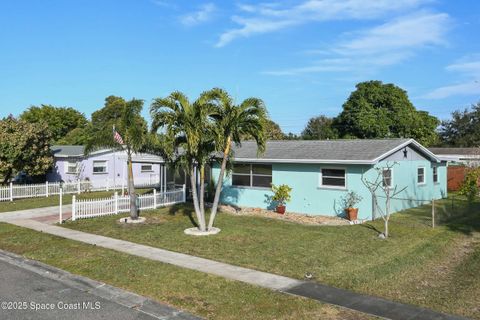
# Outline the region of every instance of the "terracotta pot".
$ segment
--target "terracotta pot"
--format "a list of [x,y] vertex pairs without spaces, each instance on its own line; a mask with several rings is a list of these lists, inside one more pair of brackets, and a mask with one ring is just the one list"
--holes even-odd
[[284,214],[286,210],[286,206],[282,205],[280,205],[276,207],[276,212],[280,214]]
[[358,208],[346,208],[345,211],[349,220],[352,221],[357,220],[358,214]]

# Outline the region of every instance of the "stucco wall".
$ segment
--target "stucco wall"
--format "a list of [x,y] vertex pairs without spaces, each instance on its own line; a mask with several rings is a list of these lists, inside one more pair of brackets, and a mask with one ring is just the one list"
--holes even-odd
[[[346,194],[348,190],[354,190],[364,198],[359,204],[359,216],[362,218],[370,218],[371,214],[372,202],[368,191],[363,185],[361,181],[362,172],[369,171],[369,166],[353,165],[329,165],[307,164],[272,164],[272,183],[276,185],[282,184],[286,184],[292,187],[292,199],[287,205],[287,211],[317,215],[325,215],[334,216],[343,214],[343,209],[341,205],[341,198]],[[269,199],[273,193],[267,188],[235,187],[231,185],[231,176],[227,176],[224,181],[224,185],[222,193],[221,202],[243,207],[256,207],[273,209],[274,205]],[[320,172],[321,168],[345,168],[347,173],[347,188],[343,189],[338,189],[324,188],[320,187]],[[212,169],[214,180],[218,178],[219,170],[218,165]]]
[[[377,172],[373,167],[364,165],[328,165],[306,164],[272,164],[272,184],[286,184],[292,187],[292,199],[287,205],[287,211],[317,215],[327,215],[334,216],[343,214],[343,209],[341,205],[341,198],[349,191],[353,190],[363,197],[358,206],[360,219],[371,219],[373,213],[372,196],[361,180],[362,172],[365,178],[371,181],[375,179]],[[426,202],[414,200],[423,200],[440,199],[447,196],[446,181],[446,164],[434,164],[427,160],[411,160],[419,158],[415,157],[410,159],[396,161],[393,171],[393,185],[397,185],[398,189],[407,188],[396,197],[403,199],[393,200],[391,206],[391,213],[420,205]],[[221,198],[221,202],[243,207],[256,207],[273,209],[274,205],[269,199],[273,193],[267,188],[238,187],[232,186],[231,176],[227,176],[224,181],[224,185]],[[323,188],[319,186],[320,172],[321,168],[345,168],[347,173],[347,189],[339,189]],[[425,166],[425,185],[417,184],[417,166]],[[433,183],[433,165],[438,165],[438,183]],[[212,169],[214,179],[218,179],[219,169],[217,165]],[[378,163],[377,167],[383,167],[392,162],[386,160]]]
[[[417,160],[413,161],[396,161],[393,170],[393,186],[396,186],[398,190],[406,189],[399,194],[391,201],[391,212],[397,212],[405,209],[422,205],[429,202],[433,199],[437,200],[447,197],[447,168],[445,163],[434,163],[427,160]],[[425,167],[425,184],[418,184],[417,177],[417,171],[418,167]],[[385,198],[383,192],[378,192],[379,203],[384,211],[385,209]],[[438,183],[433,183],[433,166],[437,166],[438,178]],[[386,167],[388,163],[391,165],[395,162],[389,161],[381,161],[375,167]],[[376,174],[373,169],[369,174],[371,178]]]

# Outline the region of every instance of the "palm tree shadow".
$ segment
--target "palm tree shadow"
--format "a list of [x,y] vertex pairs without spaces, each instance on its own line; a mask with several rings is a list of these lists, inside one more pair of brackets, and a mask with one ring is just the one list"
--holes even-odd
[[199,226],[197,222],[195,221],[194,216],[194,212],[193,208],[190,207],[192,206],[188,206],[177,204],[170,207],[169,206],[168,214],[174,216],[175,216],[181,213],[184,216],[188,217],[190,221],[193,226],[198,228]]

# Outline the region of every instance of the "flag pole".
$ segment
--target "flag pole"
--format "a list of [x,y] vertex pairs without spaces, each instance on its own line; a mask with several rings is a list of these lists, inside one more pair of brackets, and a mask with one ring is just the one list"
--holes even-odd
[[[116,190],[116,152],[114,147],[113,152],[113,172],[114,176],[113,178],[114,190]],[[115,124],[112,125],[113,133],[113,137],[115,137]]]

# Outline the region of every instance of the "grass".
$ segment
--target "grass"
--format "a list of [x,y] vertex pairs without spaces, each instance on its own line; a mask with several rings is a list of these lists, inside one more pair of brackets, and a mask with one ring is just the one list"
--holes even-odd
[[[22,199],[15,199],[13,202],[7,201],[0,202],[0,213],[3,212],[32,209],[43,207],[55,206],[59,206],[59,196],[48,196],[50,197],[45,197]],[[111,197],[114,193],[114,191],[99,191],[97,192],[81,193],[80,195],[76,195],[77,199],[100,198]],[[63,196],[63,204],[71,204],[73,195],[69,194]],[[139,189],[135,191],[140,194],[143,194],[151,191],[153,189]]]
[[313,300],[293,296],[276,292],[235,281],[169,265],[58,237],[3,223],[0,223],[0,248],[58,267],[62,269],[126,289],[209,319],[357,319],[370,319],[370,317],[360,313],[319,303]]
[[431,206],[425,206],[398,213],[391,217],[390,228],[391,237],[387,240],[380,240],[377,236],[383,225],[382,221],[350,226],[306,226],[273,219],[225,214],[220,214],[216,224],[222,231],[217,236],[197,238],[184,235],[183,230],[192,226],[192,214],[190,206],[180,206],[143,213],[149,223],[143,225],[122,225],[117,223],[118,216],[105,217],[66,223],[66,227],[203,257],[255,269],[302,279],[306,272],[314,273],[316,281],[369,294],[380,296],[402,302],[415,304],[441,311],[480,319],[478,300],[480,293],[480,201],[470,204],[458,197],[454,200],[449,199],[436,202],[437,228],[431,229]]

